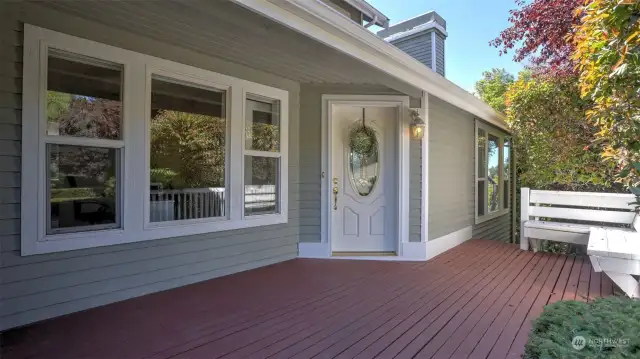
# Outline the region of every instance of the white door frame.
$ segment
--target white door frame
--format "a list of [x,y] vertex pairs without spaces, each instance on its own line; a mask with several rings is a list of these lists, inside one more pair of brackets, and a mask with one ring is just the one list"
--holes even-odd
[[[409,96],[378,95],[322,95],[322,135],[321,158],[321,239],[316,256],[321,257],[331,257],[332,248],[331,227],[331,208],[330,203],[332,194],[330,180],[333,176],[332,171],[331,155],[332,141],[330,134],[332,130],[332,106],[341,104],[353,106],[372,107],[397,107],[397,157],[398,175],[397,182],[399,191],[397,196],[398,208],[396,249],[398,256],[402,256],[403,243],[409,242],[409,188],[410,182],[409,161],[409,143],[410,139],[409,126]],[[398,259],[398,257],[374,257],[378,259]]]

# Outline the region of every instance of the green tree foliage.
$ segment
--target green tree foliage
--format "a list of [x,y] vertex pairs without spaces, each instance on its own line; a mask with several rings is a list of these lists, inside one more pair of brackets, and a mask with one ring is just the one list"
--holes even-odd
[[580,75],[580,85],[583,97],[592,101],[595,105],[587,111],[587,118],[597,127],[596,140],[603,148],[603,156],[615,164],[620,173],[621,181],[632,186],[633,191],[640,196],[640,143],[640,1],[606,0],[592,0],[587,2],[581,10],[584,15],[576,29],[574,40],[576,49],[573,58],[578,64]]
[[160,110],[151,122],[151,154],[150,158],[152,174],[168,188],[224,187],[226,120],[217,117],[167,110]]
[[529,76],[525,74],[512,84],[506,94],[507,120],[514,133],[515,139],[514,143],[521,186],[525,186],[540,189],[585,190],[610,190],[615,179],[614,168],[610,163],[603,163],[598,150],[591,147],[592,140],[597,130],[586,122],[584,115],[590,103],[581,98],[576,76],[571,75]]
[[513,75],[509,73],[504,69],[493,68],[492,70],[483,72],[483,78],[475,83],[475,89],[480,98],[497,111],[505,113],[506,109],[505,100],[505,94],[509,87],[515,80]]

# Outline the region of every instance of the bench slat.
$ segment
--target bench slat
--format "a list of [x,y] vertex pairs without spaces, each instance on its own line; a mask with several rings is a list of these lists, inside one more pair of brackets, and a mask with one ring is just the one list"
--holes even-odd
[[546,207],[533,206],[529,208],[529,215],[535,217],[559,218],[562,219],[577,220],[612,223],[625,224],[629,224],[633,221],[635,214],[634,212],[621,212],[601,210],[581,209],[568,208]]
[[628,204],[634,200],[633,194],[605,193],[577,192],[530,190],[530,203],[536,203],[560,205],[575,206],[626,209],[632,210],[634,207]]

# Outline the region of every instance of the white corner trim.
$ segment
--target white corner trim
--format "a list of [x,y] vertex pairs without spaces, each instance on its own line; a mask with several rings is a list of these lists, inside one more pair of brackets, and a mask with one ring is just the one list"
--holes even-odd
[[427,242],[427,259],[430,259],[442,253],[463,243],[468,240],[472,238],[472,226],[469,226],[454,232],[448,234]]
[[428,259],[427,254],[428,254],[427,247],[427,242],[406,242],[402,244],[400,253],[404,260],[418,260],[425,261]]
[[327,242],[312,243],[304,242],[300,242],[298,245],[298,252],[299,250],[298,258],[327,258],[331,256],[331,253],[329,245]]
[[421,182],[422,186],[421,191],[422,196],[421,207],[421,242],[428,242],[428,229],[429,207],[429,138],[430,134],[429,111],[429,94],[423,91],[422,100],[421,104],[424,111],[424,115],[423,119],[425,123],[424,136],[422,142],[422,174],[421,172],[422,180]]
[[391,44],[386,42],[360,25],[328,8],[319,1],[297,0],[284,0],[276,2],[265,0],[233,0],[238,4],[282,24],[341,52],[356,58],[387,74],[430,93],[457,107],[473,114],[492,124],[508,131],[504,116],[494,110],[488,105],[457,85],[436,73],[417,60]]

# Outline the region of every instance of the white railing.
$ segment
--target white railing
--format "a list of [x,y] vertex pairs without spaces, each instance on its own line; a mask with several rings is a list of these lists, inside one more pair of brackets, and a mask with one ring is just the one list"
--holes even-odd
[[[150,218],[151,222],[220,217],[226,216],[226,188],[212,187],[210,188],[197,188],[173,190],[155,190],[150,192]],[[251,213],[267,213],[276,211],[277,195],[275,185],[254,185],[245,187],[245,193],[244,197],[245,209]]]
[[152,222],[218,217],[225,216],[225,188],[194,188],[191,189],[151,191],[150,196],[150,219]]

